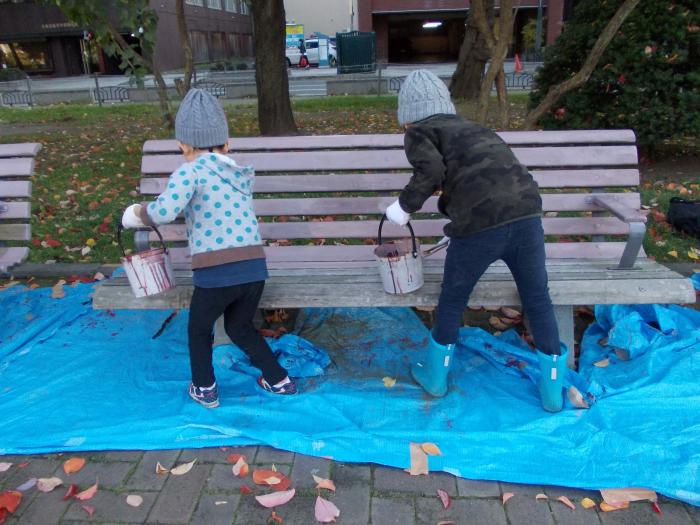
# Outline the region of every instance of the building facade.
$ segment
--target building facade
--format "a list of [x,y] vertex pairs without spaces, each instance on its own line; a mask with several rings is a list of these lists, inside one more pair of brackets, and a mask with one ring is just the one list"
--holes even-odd
[[[436,62],[457,60],[460,46],[465,34],[465,19],[469,10],[469,0],[358,0],[358,27],[360,31],[372,31],[376,32],[377,54],[379,60],[391,62]],[[521,0],[518,5],[514,29],[513,52],[523,52],[523,29],[529,22],[537,17],[538,3],[542,3],[543,17],[543,33],[546,44],[553,43],[562,30],[565,8],[570,11],[574,0]]]
[[357,28],[357,0],[323,0],[323,9],[319,9],[319,0],[284,0],[287,24],[303,24],[305,32],[307,37],[313,33],[322,33],[334,37],[336,33],[350,31]]
[[[0,0],[0,68],[19,68],[30,74],[54,76],[68,76],[92,73],[119,74],[119,60],[109,57],[90,39],[90,27],[80,27],[69,21],[57,7],[47,5],[38,0]],[[195,62],[212,62],[240,57],[250,57],[253,53],[252,24],[246,3],[242,0],[185,0],[185,14]],[[155,58],[161,70],[166,71],[182,68],[184,64],[175,10],[175,0],[151,0],[150,4],[159,17]],[[136,37],[126,30],[121,33],[129,43],[137,43]],[[111,17],[116,23],[117,15],[112,13]]]

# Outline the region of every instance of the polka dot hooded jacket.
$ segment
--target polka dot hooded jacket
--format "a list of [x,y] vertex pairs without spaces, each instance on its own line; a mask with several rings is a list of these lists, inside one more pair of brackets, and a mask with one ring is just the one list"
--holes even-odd
[[144,203],[141,208],[141,218],[146,225],[164,224],[174,221],[180,213],[184,213],[187,235],[192,258],[193,269],[265,257],[253,203],[254,169],[249,166],[239,166],[227,156],[215,153],[206,153],[191,162],[184,163],[170,175],[165,191],[158,196],[154,202]]

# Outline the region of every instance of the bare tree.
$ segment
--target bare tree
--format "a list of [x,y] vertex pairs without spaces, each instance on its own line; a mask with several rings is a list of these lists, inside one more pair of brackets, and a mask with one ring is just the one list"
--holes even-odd
[[184,9],[184,0],[175,0],[176,14],[178,28],[183,52],[184,64],[184,68],[183,79],[175,79],[175,85],[180,96],[184,97],[190,89],[193,71],[193,56],[191,43],[187,26]]
[[261,134],[266,136],[298,134],[291,107],[285,50],[286,31],[285,26],[286,19],[283,0],[256,0],[250,3],[253,20],[253,28],[256,62],[256,82],[258,101],[258,119]]
[[[460,48],[457,66],[452,76],[449,87],[452,97],[472,100],[477,99],[479,93],[483,71],[491,55],[484,37],[479,31],[472,12],[467,16],[465,35]],[[493,25],[494,7],[494,0],[486,0],[485,5],[489,26]]]
[[540,118],[548,112],[562,95],[577,88],[585,83],[593,72],[605,50],[608,46],[625,20],[641,0],[625,0],[608,23],[596,41],[580,70],[570,78],[552,87],[547,93],[538,106],[531,111],[527,116],[524,123],[525,129],[533,129]]

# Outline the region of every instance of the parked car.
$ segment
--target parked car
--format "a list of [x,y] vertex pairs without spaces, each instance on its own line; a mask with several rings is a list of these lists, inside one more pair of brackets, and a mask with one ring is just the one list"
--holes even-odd
[[[319,47],[318,39],[305,39],[306,55],[310,65],[318,66],[319,62]],[[301,56],[298,47],[289,47],[286,49],[287,67],[298,66]],[[329,42],[328,58],[330,66],[333,67],[337,66],[336,50],[335,46]]]

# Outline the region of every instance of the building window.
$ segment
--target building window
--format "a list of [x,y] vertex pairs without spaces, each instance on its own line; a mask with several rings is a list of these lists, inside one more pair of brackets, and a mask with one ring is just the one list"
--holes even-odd
[[240,56],[240,45],[238,35],[233,33],[227,33],[228,46],[228,50],[230,55],[234,57]]
[[225,7],[226,11],[234,13],[238,13],[237,4],[238,4],[238,0],[225,0]]
[[33,42],[16,42],[0,43],[0,63],[8,67],[19,68],[23,70],[36,71],[49,71],[53,69],[53,66],[47,42],[43,41],[35,41]]
[[185,0],[185,3],[189,5],[197,6],[202,7],[204,6],[204,0]]
[[190,31],[190,38],[192,47],[193,59],[196,62],[209,62],[209,53],[206,33],[199,31]]
[[221,0],[207,0],[207,6],[211,9],[216,9],[220,10],[222,8],[221,4]]
[[245,15],[249,14],[248,7],[246,0],[239,0],[239,2],[240,10],[239,8],[240,13]]
[[225,33],[221,32],[211,32],[211,50],[212,58],[215,60],[225,59],[227,54],[226,51],[226,38]]

